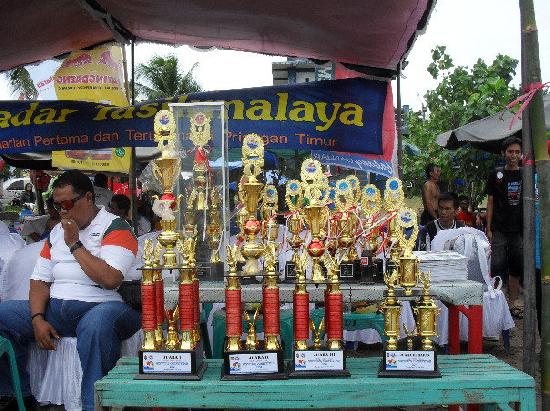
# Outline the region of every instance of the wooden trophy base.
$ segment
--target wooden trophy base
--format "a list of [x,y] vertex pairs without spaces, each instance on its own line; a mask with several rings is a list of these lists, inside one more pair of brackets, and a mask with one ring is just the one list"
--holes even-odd
[[206,369],[207,365],[203,357],[202,341],[194,350],[177,350],[139,351],[139,373],[133,379],[140,380],[201,380]]
[[346,366],[346,358],[344,350],[295,350],[293,360],[289,361],[287,365],[288,378],[344,378],[352,376]]
[[276,351],[263,349],[263,341],[261,341],[259,349],[254,351],[244,350],[233,352],[224,352],[224,360],[221,372],[221,380],[274,380],[287,379],[287,375],[284,369],[284,353],[282,349]]

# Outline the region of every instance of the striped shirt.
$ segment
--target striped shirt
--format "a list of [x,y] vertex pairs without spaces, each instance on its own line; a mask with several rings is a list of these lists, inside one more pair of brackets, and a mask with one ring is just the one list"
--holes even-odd
[[[30,279],[51,283],[50,292],[51,298],[92,302],[120,301],[122,297],[114,290],[107,290],[100,287],[86,275],[64,241],[64,230],[59,222],[52,230],[44,245]],[[112,267],[120,271],[124,277],[133,264],[137,251],[137,241],[128,223],[123,219],[101,208],[98,213],[88,226],[79,232],[79,237],[85,248],[93,255],[103,260]]]

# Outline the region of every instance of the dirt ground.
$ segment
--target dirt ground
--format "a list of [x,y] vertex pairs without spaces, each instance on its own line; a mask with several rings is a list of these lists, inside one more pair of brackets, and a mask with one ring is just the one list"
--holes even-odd
[[[491,354],[518,369],[522,369],[523,353],[523,319],[515,319],[516,327],[511,330],[510,337],[511,346],[509,352],[505,351],[502,339],[499,341],[483,340],[483,353]],[[380,356],[382,348],[381,344],[366,345],[360,344],[357,350],[348,352],[349,357],[361,357]],[[540,373],[538,373],[536,378],[537,382],[537,409],[541,411],[540,382]],[[446,407],[415,407],[405,409],[409,410],[446,410]],[[40,407],[40,411],[63,411],[65,407],[53,406]],[[126,407],[123,411],[143,411],[143,408],[134,408]],[[378,411],[391,411],[402,410],[405,408],[385,408]],[[537,360],[540,352],[540,340],[537,339]],[[462,352],[467,352],[467,348],[465,344],[462,349]],[[341,411],[338,409],[328,409],[325,411]],[[362,411],[362,408],[356,408],[351,411]],[[373,410],[373,407],[367,410]]]

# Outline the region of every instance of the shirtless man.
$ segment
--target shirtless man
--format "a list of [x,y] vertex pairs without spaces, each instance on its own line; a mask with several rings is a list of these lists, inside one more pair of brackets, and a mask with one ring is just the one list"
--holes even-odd
[[426,167],[426,176],[427,180],[422,187],[422,197],[424,208],[420,221],[420,225],[425,225],[429,222],[437,219],[438,199],[440,195],[440,191],[438,183],[441,172],[439,167],[432,163],[429,163]]

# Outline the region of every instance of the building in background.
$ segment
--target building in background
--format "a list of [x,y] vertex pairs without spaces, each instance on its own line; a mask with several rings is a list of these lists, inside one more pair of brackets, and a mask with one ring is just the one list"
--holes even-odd
[[303,83],[325,80],[334,80],[334,64],[330,62],[323,64],[316,64],[310,60],[301,58],[289,57],[288,56],[287,61],[279,62],[273,62],[272,65],[273,85],[276,86],[281,85]]

